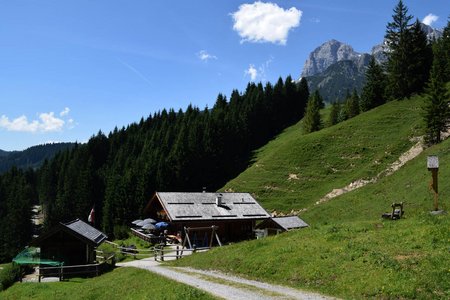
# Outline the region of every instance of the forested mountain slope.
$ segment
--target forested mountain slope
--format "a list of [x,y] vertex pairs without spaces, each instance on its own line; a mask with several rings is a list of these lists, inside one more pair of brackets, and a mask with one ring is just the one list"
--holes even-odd
[[299,121],[303,116],[309,94],[306,80],[296,84],[289,75],[285,80],[279,79],[274,85],[249,83],[244,92],[233,90],[229,99],[219,93],[214,107],[201,110],[190,105],[183,111],[163,110],[121,129],[116,128],[107,135],[101,132],[94,136],[85,144],[77,144],[71,149],[61,152],[52,159],[48,160],[36,171],[13,168],[0,176],[0,262],[9,259],[30,240],[31,232],[30,209],[32,204],[42,203],[45,213],[45,227],[50,227],[60,222],[65,222],[78,218],[86,220],[91,209],[95,207],[95,225],[113,238],[115,233],[124,232],[131,221],[141,217],[143,209],[155,191],[201,191],[205,186],[210,192],[215,190],[247,168],[253,151],[265,144],[285,128]]
[[0,175],[14,166],[21,169],[33,168],[34,169],[40,167],[45,160],[53,158],[58,152],[68,149],[72,148],[76,143],[53,143],[47,144],[34,146],[26,149],[22,151],[6,151],[0,150]]

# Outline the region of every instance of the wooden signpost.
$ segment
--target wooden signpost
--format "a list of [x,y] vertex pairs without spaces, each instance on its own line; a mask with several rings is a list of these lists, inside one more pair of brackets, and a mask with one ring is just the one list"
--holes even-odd
[[427,166],[428,170],[432,172],[432,181],[430,184],[430,189],[432,189],[434,193],[434,210],[436,211],[440,210],[438,208],[438,177],[439,161],[438,156],[428,156],[427,161]]

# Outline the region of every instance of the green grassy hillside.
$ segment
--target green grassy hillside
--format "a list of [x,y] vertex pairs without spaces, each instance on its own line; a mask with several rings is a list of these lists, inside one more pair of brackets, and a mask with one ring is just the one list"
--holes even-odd
[[268,210],[286,211],[308,207],[333,190],[344,186],[358,179],[374,177],[397,159],[415,143],[412,138],[420,135],[421,113],[422,98],[417,97],[407,101],[394,101],[332,127],[307,135],[302,134],[301,123],[291,127],[256,153],[254,162],[250,168],[225,185],[223,190],[246,191],[253,193]]
[[[448,211],[450,207],[450,140],[428,149],[390,176],[383,176],[376,182],[318,205],[313,204],[319,199],[334,188],[341,187],[357,179],[374,177],[414,144],[409,138],[419,135],[421,97],[410,100],[393,102],[349,121],[313,134],[302,136],[297,125],[289,129],[259,152],[253,166],[225,187],[253,192],[270,209],[308,208],[301,215],[312,227],[259,240],[251,241],[215,249],[207,253],[194,255],[175,263],[207,269],[211,267],[253,278],[274,282],[298,288],[313,290],[347,299],[373,298],[378,299],[450,299],[450,215],[432,216],[428,213],[433,207],[433,196],[428,189],[431,175],[426,168],[426,156],[432,154],[438,155],[440,162],[440,207]],[[390,203],[405,201],[405,218],[397,221],[383,220],[380,215],[390,209]],[[297,174],[298,180],[287,180],[290,173]]]
[[88,279],[72,279],[68,281],[49,283],[17,283],[5,291],[0,293],[0,299],[16,300],[21,299],[105,299],[177,299],[183,300],[188,299],[215,299],[214,297],[206,293],[191,287],[165,278],[154,274],[148,271],[134,268],[120,268],[96,278]]

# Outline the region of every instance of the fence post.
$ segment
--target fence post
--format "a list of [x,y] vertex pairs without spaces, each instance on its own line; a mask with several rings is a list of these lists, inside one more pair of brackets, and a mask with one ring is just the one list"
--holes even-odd
[[161,261],[164,261],[164,247],[165,243],[164,242],[160,242],[160,257]]
[[157,261],[157,249],[158,248],[154,247],[154,260]]
[[176,260],[180,259],[179,258],[179,247],[177,244],[176,249]]
[[63,267],[61,266],[59,270],[60,270],[59,274],[60,272],[59,277],[59,281],[62,281],[63,277]]

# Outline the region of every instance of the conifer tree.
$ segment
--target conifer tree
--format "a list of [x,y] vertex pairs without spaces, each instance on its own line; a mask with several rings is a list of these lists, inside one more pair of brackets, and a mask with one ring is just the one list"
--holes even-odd
[[327,124],[328,126],[332,126],[338,123],[339,121],[339,113],[341,109],[341,106],[339,102],[333,102],[332,105]]
[[352,93],[348,98],[346,102],[345,107],[347,111],[347,114],[348,118],[352,118],[356,116],[360,113],[359,106],[360,106],[359,101],[359,97],[355,88]]
[[400,0],[395,8],[392,22],[389,22],[387,26],[385,38],[388,49],[386,53],[388,59],[387,63],[388,81],[388,95],[393,99],[408,97],[410,94],[410,89],[411,75],[409,72],[409,64],[411,63],[411,59],[417,59],[410,56],[411,38],[411,33],[410,28],[412,24],[410,22],[413,17],[408,14],[408,8],[404,5],[402,0]]
[[372,56],[366,72],[366,83],[363,88],[360,101],[360,105],[361,111],[365,112],[386,102],[385,97],[385,89],[386,77],[381,66],[376,62],[374,57]]
[[323,103],[323,100],[318,91],[316,90],[313,94],[308,101],[305,115],[303,121],[303,128],[305,133],[309,133],[320,130],[322,127],[322,123],[320,115],[320,111],[321,103]]
[[305,77],[302,77],[299,82],[297,88],[299,101],[300,101],[299,107],[299,111],[298,113],[299,119],[304,116],[306,108],[307,103],[310,95],[309,89],[307,81]]
[[450,115],[450,111],[449,107],[450,103],[450,96],[443,79],[446,70],[445,51],[442,41],[438,41],[434,46],[434,57],[429,82],[426,90],[427,94],[425,98],[424,114],[425,128],[426,133],[425,137],[427,144],[433,144],[441,142],[441,133],[445,131],[449,127]]
[[449,19],[446,26],[443,31],[443,35],[441,39],[443,54],[443,58],[445,61],[445,70],[443,80],[445,82],[449,82],[450,80],[450,19]]
[[429,79],[430,71],[433,59],[432,47],[428,40],[427,36],[422,27],[422,25],[417,18],[416,21],[409,30],[410,30],[409,52],[408,52],[410,60],[408,62],[409,90],[409,94],[421,93]]

